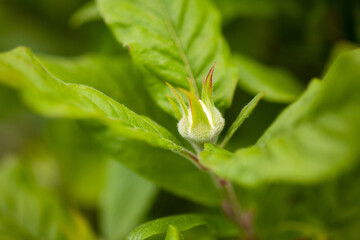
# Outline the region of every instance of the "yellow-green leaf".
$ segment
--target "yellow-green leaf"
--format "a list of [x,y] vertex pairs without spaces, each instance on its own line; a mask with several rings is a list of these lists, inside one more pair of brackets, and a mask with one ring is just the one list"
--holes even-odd
[[221,33],[221,26],[219,13],[209,0],[180,0],[176,1],[170,0],[97,0],[98,6],[103,17],[114,33],[119,42],[128,47],[135,64],[143,74],[146,85],[150,93],[160,106],[172,114],[171,107],[165,96],[170,93],[164,82],[168,82],[176,87],[189,88],[187,78],[197,86],[194,90],[197,97],[202,83],[202,78],[206,76],[208,70],[216,61],[216,69],[214,77],[214,102],[220,110],[229,106],[232,99],[237,77],[236,68],[232,61],[228,47]]
[[237,150],[234,154],[208,145],[206,150],[201,155],[201,163],[222,177],[233,180],[242,185],[251,185],[269,182],[281,181],[285,182],[306,183],[318,182],[338,175],[349,169],[360,158],[360,150],[359,146],[360,136],[360,50],[354,50],[341,55],[336,60],[321,82],[315,80],[301,97],[286,109],[275,121],[254,146]]

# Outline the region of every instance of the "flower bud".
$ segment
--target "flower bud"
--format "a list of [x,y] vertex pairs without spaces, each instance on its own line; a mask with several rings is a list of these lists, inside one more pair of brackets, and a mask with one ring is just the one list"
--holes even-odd
[[204,143],[213,143],[215,144],[219,135],[223,129],[225,121],[218,109],[214,105],[212,93],[212,78],[215,64],[210,70],[206,78],[203,82],[202,89],[202,94],[201,101],[195,94],[194,87],[189,79],[191,92],[180,88],[180,90],[188,97],[189,107],[187,107],[181,95],[169,84],[168,85],[176,96],[178,103],[177,105],[172,99],[168,97],[176,116],[179,120],[178,125],[178,130],[182,137],[188,140],[199,151],[203,149]]

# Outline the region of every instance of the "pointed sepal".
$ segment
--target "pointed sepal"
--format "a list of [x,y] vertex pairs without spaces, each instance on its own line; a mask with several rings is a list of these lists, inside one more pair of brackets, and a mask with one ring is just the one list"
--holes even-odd
[[213,80],[212,80],[215,67],[216,62],[214,64],[209,71],[204,81],[203,80],[202,91],[202,100],[204,103],[212,112],[214,108],[215,108],[213,100]]
[[202,97],[200,101],[197,92],[196,87],[191,79],[188,78],[190,91],[182,89],[177,89],[187,97],[189,105],[189,107],[185,104],[184,100],[178,91],[168,83],[166,83],[176,97],[178,104],[176,104],[174,100],[168,97],[170,103],[173,108],[175,115],[179,119],[178,126],[178,130],[181,135],[191,143],[198,152],[202,151],[205,143],[211,143],[215,144],[219,135],[223,129],[225,121],[218,109],[214,106],[213,97],[213,76],[215,64],[214,64],[203,81],[202,92]]
[[176,118],[179,120],[182,118],[182,112],[179,107],[177,103],[171,98],[168,96],[166,96],[171,105],[174,112]]
[[189,81],[190,92],[193,93],[196,97],[196,94],[194,86],[190,78],[188,77],[187,76],[188,83]]
[[184,93],[187,97],[190,105],[191,117],[191,128],[195,127],[200,124],[206,125],[210,127],[211,127],[211,124],[205,111],[206,111],[203,107],[200,101],[195,95],[195,94],[183,89],[180,89],[180,91]]
[[[170,84],[166,82],[166,84],[171,90],[174,94],[177,100],[182,111],[183,115],[188,116],[189,114],[187,107],[183,99],[176,89]],[[170,103],[171,105],[171,102]]]

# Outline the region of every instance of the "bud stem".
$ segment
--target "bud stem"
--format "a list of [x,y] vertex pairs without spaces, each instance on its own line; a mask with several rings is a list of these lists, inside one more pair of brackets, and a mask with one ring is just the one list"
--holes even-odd
[[213,178],[218,187],[221,189],[223,196],[221,207],[224,213],[232,220],[243,230],[245,234],[244,236],[244,240],[256,240],[255,235],[253,227],[253,213],[249,211],[244,211],[240,204],[240,202],[237,196],[233,186],[231,182],[227,180],[221,178],[217,176],[212,172],[201,164],[197,155],[186,149],[183,149],[180,154],[186,157],[192,162],[200,169],[209,173]]

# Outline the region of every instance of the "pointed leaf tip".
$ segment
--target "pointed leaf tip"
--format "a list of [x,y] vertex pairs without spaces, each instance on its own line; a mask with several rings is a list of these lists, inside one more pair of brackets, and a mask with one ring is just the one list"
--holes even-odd
[[228,142],[237,130],[240,127],[247,117],[251,116],[250,115],[256,107],[261,99],[263,98],[266,92],[267,91],[262,91],[264,92],[259,93],[244,107],[243,108],[238,116],[232,125],[231,125],[226,134],[225,137],[220,145],[220,147],[224,148]]

